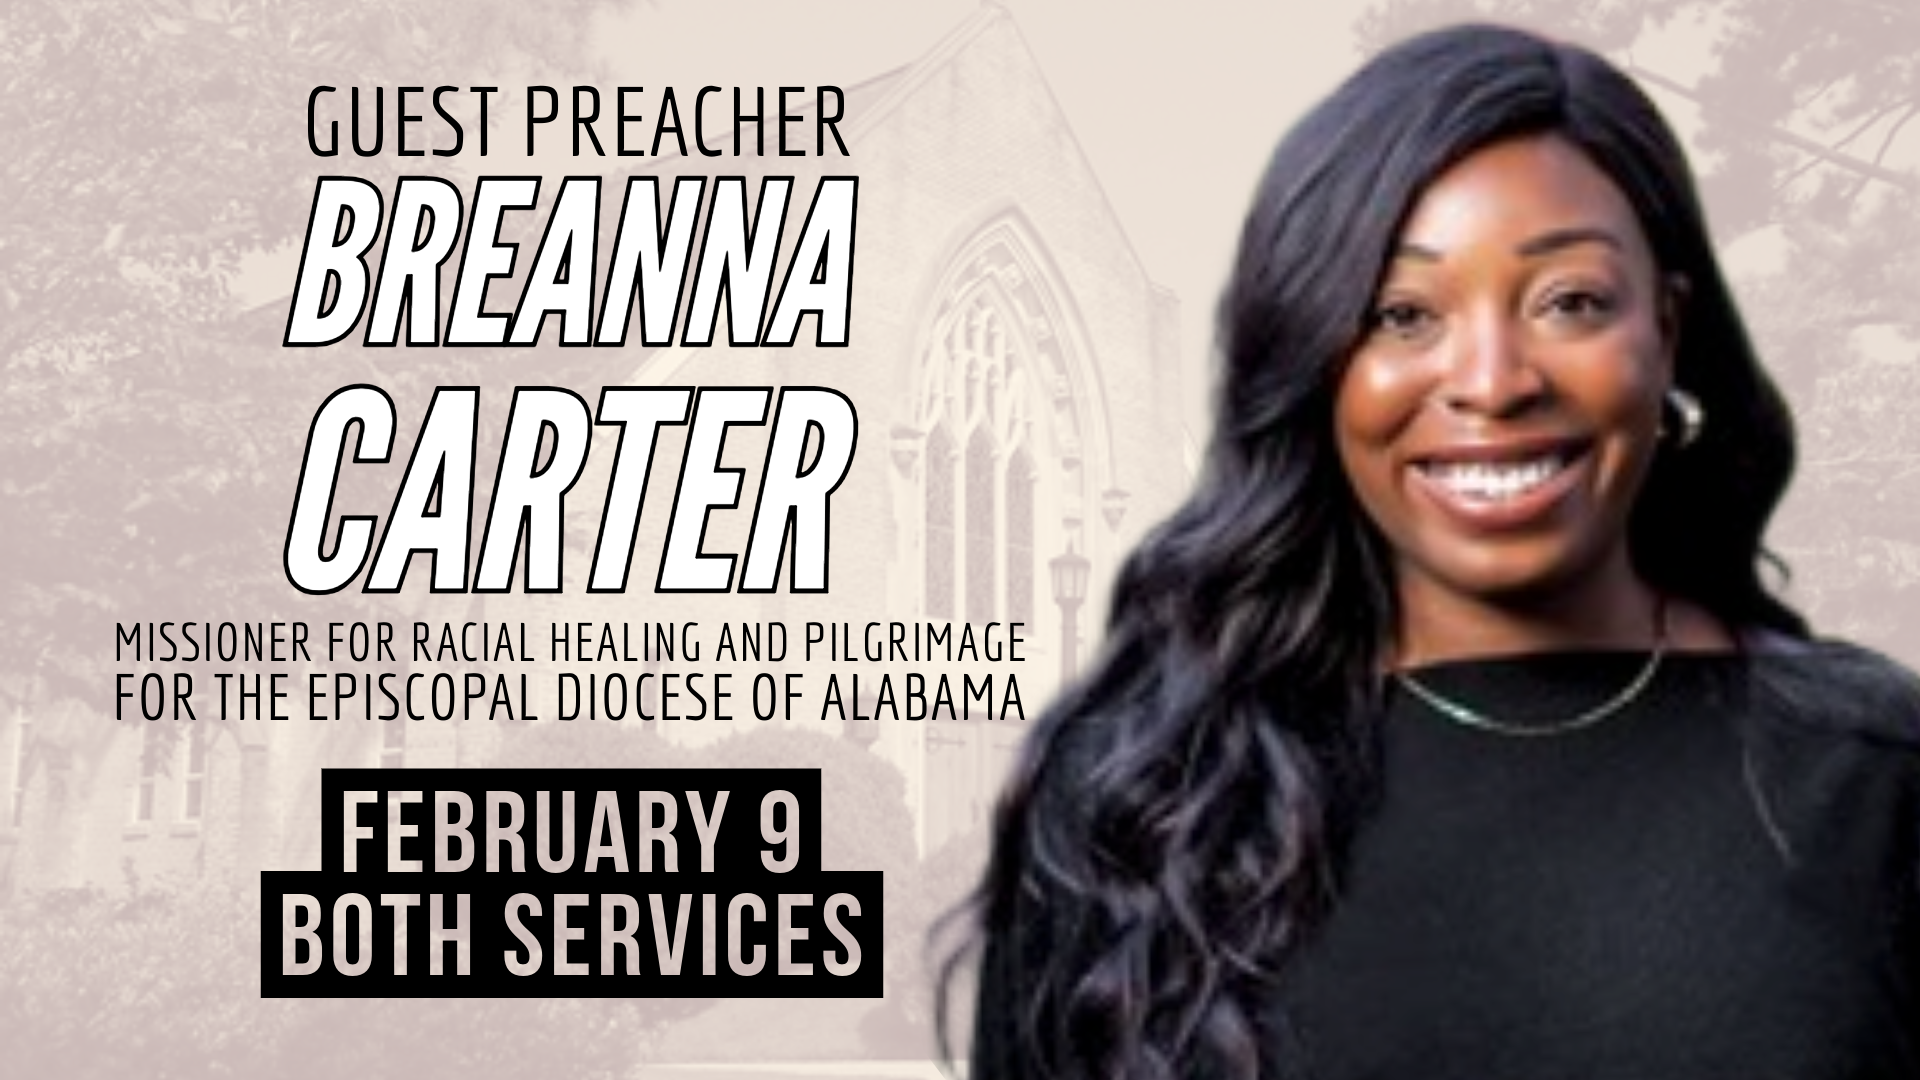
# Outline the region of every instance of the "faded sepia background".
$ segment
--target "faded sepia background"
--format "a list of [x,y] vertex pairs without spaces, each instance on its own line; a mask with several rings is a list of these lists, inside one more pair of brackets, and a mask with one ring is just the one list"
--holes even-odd
[[[1002,700],[1012,677],[1029,720],[1096,639],[1115,562],[1182,494],[1204,433],[1211,306],[1259,167],[1289,121],[1373,49],[1413,29],[1472,15],[1521,22],[1600,47],[1647,84],[1693,148],[1721,247],[1763,351],[1799,412],[1803,470],[1772,541],[1792,573],[1790,591],[1821,629],[1920,662],[1920,123],[1920,9],[1892,0],[1406,0],[1340,5],[1096,4],[1083,0],[779,3],[114,0],[49,5],[13,0],[0,25],[0,791],[0,1071],[22,1075],[933,1075],[927,930],[977,873],[984,815],[1025,724]],[[317,867],[321,765],[819,765],[825,778],[824,866],[887,871],[887,998],[867,1001],[288,1001],[257,998],[257,871]],[[638,384],[832,385],[852,398],[862,423],[854,467],[834,500],[830,595],[656,597],[652,581],[685,432],[663,431],[627,595],[584,593],[613,442],[604,429],[568,504],[568,591],[556,596],[429,596],[418,559],[401,596],[301,596],[279,562],[308,422],[329,391],[355,381],[385,386],[399,407],[393,464],[346,468],[337,512],[385,514],[434,385],[482,386],[478,492],[487,493],[512,386]],[[789,247],[819,175],[861,177],[851,345],[848,349],[559,350],[465,349],[279,347],[316,176],[445,175],[469,195],[479,174],[543,174],[541,210],[516,216],[520,277],[493,288],[491,310],[509,311],[561,176],[604,174],[602,262],[627,174],[795,176]],[[307,720],[299,675],[384,670],[370,664],[116,664],[116,623],[292,620],[527,623],[535,662],[408,662],[385,670],[527,675],[538,720]],[[644,87],[645,132],[662,88],[708,85],[845,87],[848,157],[571,157],[564,122],[543,128],[538,157],[524,154],[524,87],[581,85]],[[799,673],[811,692],[792,720],[556,720],[551,686],[557,671]],[[1023,660],[945,665],[808,662],[798,654],[806,621],[1025,622]],[[394,156],[394,86],[495,86],[489,157],[478,158],[472,94],[456,99],[469,141],[456,158]],[[698,620],[702,655],[626,666],[550,663],[548,624]],[[874,714],[880,675],[995,677],[994,716],[919,721]],[[192,673],[200,722],[114,720],[114,673]],[[288,674],[290,720],[219,719],[214,674]],[[720,625],[774,621],[793,631],[785,660],[720,661],[711,652]],[[351,152],[346,91],[386,87],[386,144],[376,157]],[[344,152],[323,160],[306,149],[307,91],[326,83]],[[738,428],[726,452],[753,492],[765,429]],[[751,505],[714,516],[708,551],[739,551]],[[846,719],[820,707],[831,674],[848,694]],[[1085,599],[1064,579],[1084,559]],[[414,129],[445,148],[438,119]]]

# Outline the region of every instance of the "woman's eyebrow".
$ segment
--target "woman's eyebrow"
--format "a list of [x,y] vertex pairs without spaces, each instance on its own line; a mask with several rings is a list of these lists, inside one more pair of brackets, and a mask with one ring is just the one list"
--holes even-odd
[[[1597,243],[1623,252],[1626,247],[1617,234],[1603,227],[1595,226],[1571,226],[1543,232],[1522,242],[1514,249],[1519,256],[1531,258],[1553,253],[1574,246],[1587,243]],[[1445,254],[1437,249],[1413,242],[1401,242],[1394,248],[1393,257],[1426,262],[1441,262],[1445,260]]]
[[1618,236],[1610,230],[1595,226],[1576,226],[1551,230],[1531,238],[1518,245],[1515,250],[1521,257],[1537,257],[1585,243],[1598,243],[1624,252],[1624,245]]

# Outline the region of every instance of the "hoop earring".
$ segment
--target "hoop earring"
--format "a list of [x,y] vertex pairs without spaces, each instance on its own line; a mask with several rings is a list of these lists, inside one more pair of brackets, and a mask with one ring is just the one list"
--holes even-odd
[[1659,432],[1675,450],[1684,450],[1698,441],[1706,422],[1706,413],[1697,396],[1682,388],[1672,387],[1667,390],[1663,400],[1663,411]]

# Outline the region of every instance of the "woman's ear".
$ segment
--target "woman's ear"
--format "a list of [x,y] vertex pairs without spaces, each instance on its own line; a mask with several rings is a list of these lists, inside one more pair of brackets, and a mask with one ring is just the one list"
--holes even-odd
[[1683,273],[1668,273],[1663,279],[1657,314],[1658,325],[1664,355],[1670,372],[1676,358],[1683,315],[1691,293],[1691,282]]

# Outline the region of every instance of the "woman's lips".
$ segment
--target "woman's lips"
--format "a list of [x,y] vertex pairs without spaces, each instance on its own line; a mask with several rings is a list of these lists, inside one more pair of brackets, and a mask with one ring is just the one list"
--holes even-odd
[[1548,443],[1464,446],[1446,449],[1418,457],[1410,470],[1415,488],[1447,514],[1469,528],[1488,531],[1520,528],[1534,523],[1551,512],[1576,485],[1588,468],[1590,457],[1586,443],[1559,441]]

